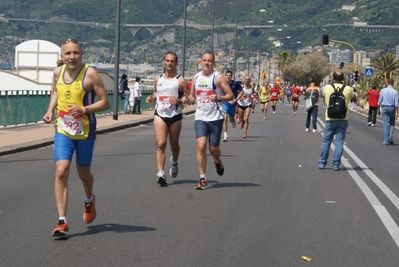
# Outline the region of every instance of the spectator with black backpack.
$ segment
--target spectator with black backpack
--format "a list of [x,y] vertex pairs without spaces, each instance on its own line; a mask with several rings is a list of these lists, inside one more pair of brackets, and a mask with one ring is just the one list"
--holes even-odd
[[119,91],[121,95],[122,99],[124,99],[124,107],[123,111],[125,114],[129,114],[130,112],[130,107],[129,103],[130,93],[131,93],[129,88],[128,87],[128,83],[127,74],[124,73],[121,78],[121,80],[119,84]]
[[349,117],[348,106],[349,101],[354,97],[353,89],[345,84],[344,79],[344,74],[338,71],[333,73],[332,81],[333,79],[332,85],[326,85],[323,89],[323,93],[327,108],[326,109],[324,135],[321,146],[318,168],[323,170],[326,166],[330,148],[332,141],[335,136],[335,146],[334,155],[332,161],[332,170],[338,172],[343,152],[343,146],[345,139],[346,131],[348,127],[348,121]]

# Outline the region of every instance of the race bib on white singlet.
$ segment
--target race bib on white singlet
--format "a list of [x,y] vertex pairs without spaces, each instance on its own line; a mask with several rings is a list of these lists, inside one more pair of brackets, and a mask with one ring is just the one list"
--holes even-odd
[[59,115],[60,119],[60,123],[59,127],[65,132],[71,135],[77,136],[78,135],[83,135],[83,127],[82,118],[81,116],[77,116],[75,117],[71,115],[67,112],[60,112]]
[[211,90],[196,90],[197,106],[199,106],[204,110],[210,110],[213,106],[215,104],[211,101],[210,97],[213,93],[213,91]]
[[159,104],[159,108],[163,110],[166,109],[170,109],[172,106],[169,101],[169,96],[159,96],[159,99],[158,99],[160,106]]

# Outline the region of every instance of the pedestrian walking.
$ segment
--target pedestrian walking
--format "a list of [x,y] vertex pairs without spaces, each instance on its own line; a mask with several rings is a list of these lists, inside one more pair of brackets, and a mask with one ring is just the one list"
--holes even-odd
[[345,139],[346,133],[349,123],[348,124],[349,116],[349,111],[348,109],[349,101],[355,96],[351,87],[344,84],[344,74],[338,71],[333,73],[332,79],[333,83],[331,85],[327,85],[323,88],[323,92],[327,108],[330,104],[330,96],[337,90],[343,89],[342,93],[344,94],[345,100],[346,111],[343,118],[332,118],[328,116],[328,108],[326,109],[324,134],[320,150],[320,154],[318,168],[321,169],[325,169],[329,155],[329,152],[332,141],[335,137],[335,148],[333,157],[332,162],[332,171],[338,171],[341,163],[341,159],[343,152],[343,146]]
[[374,85],[372,85],[370,90],[366,93],[366,97],[368,98],[369,107],[368,116],[368,121],[367,126],[371,126],[374,127],[376,123],[376,119],[378,110],[378,100],[380,95],[379,91],[376,90],[376,86]]
[[393,136],[395,125],[395,119],[398,118],[398,92],[393,88],[394,80],[389,78],[387,87],[386,87],[381,90],[378,102],[378,108],[379,106],[378,115],[382,114],[383,141],[383,145],[394,145]]
[[312,125],[313,127],[312,131],[313,133],[317,133],[317,119],[318,113],[319,97],[320,93],[319,92],[319,88],[315,83],[311,83],[310,86],[305,89],[305,99],[311,98],[312,107],[308,110],[307,111],[306,123],[305,124],[306,128],[306,132],[309,132],[310,122],[312,119]]

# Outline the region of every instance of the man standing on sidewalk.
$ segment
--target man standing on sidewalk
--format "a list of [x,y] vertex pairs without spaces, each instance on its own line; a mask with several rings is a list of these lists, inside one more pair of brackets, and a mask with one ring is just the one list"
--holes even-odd
[[224,76],[213,69],[215,62],[215,58],[213,52],[204,52],[201,57],[201,61],[202,71],[193,76],[192,81],[192,89],[189,96],[189,103],[197,102],[197,106],[195,114],[195,128],[197,144],[197,159],[200,177],[198,184],[194,188],[198,190],[203,190],[207,188],[208,184],[206,177],[206,173],[207,157],[206,153],[208,139],[209,141],[209,150],[214,162],[217,172],[220,177],[224,172],[224,167],[220,158],[221,152],[219,147],[224,118],[221,102],[230,101],[234,99],[233,94]]
[[[73,154],[76,150],[76,163],[78,175],[83,184],[85,195],[83,219],[85,223],[90,223],[96,218],[95,197],[93,193],[93,184],[94,180],[90,169],[96,135],[96,120],[94,112],[102,111],[109,108],[110,104],[101,78],[95,70],[87,64],[82,64],[82,50],[78,41],[71,39],[66,39],[61,46],[61,56],[65,65],[56,68],[53,73],[51,97],[48,109],[46,113],[43,117],[43,121],[47,123],[52,122],[53,113],[56,109],[56,125],[54,143],[54,154],[56,169],[54,190],[59,219],[56,227],[53,231],[52,235],[58,237],[67,235],[69,231],[66,218],[68,198],[68,179],[71,162]],[[97,95],[98,101],[93,102]]]
[[[383,144],[386,145],[394,145],[393,136],[395,125],[395,112],[398,119],[398,92],[392,87],[394,83],[394,79],[388,79],[388,87],[381,89],[380,96],[378,102],[378,108],[379,106],[378,114],[382,113],[382,117],[383,137],[384,135]],[[381,107],[381,112],[379,111]]]
[[376,86],[374,85],[372,85],[371,90],[370,90],[366,93],[366,97],[368,97],[369,108],[368,117],[368,122],[367,126],[371,126],[374,127],[376,123],[376,119],[378,107],[378,101],[380,93],[376,90]]
[[333,73],[333,78],[332,76],[333,84],[331,85],[326,85],[323,90],[323,93],[325,98],[326,106],[329,107],[330,97],[335,91],[343,88],[343,94],[345,98],[346,113],[344,118],[330,118],[328,115],[328,108],[326,109],[325,118],[325,123],[324,134],[320,150],[320,154],[318,168],[321,169],[325,169],[325,165],[326,166],[330,148],[332,141],[335,136],[335,147],[334,154],[332,162],[332,171],[339,171],[339,166],[341,162],[341,158],[343,153],[343,146],[345,139],[346,134],[346,130],[348,126],[349,115],[348,106],[349,101],[355,96],[351,87],[344,84],[344,74],[338,71]]
[[136,78],[133,90],[134,104],[132,114],[141,114],[141,95],[142,97],[140,86],[140,80],[142,80],[138,77],[136,77]]

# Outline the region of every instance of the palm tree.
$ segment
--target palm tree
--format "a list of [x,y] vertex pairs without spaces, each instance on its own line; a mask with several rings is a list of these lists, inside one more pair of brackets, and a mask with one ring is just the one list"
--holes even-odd
[[284,77],[284,81],[286,82],[290,80],[289,70],[288,66],[293,62],[295,61],[296,56],[290,52],[288,51],[284,51],[279,53],[278,64],[277,64],[279,69],[282,73]]
[[386,53],[377,58],[374,59],[371,65],[374,67],[376,77],[382,77],[386,81],[390,78],[392,78],[397,75],[399,74],[399,60],[396,59],[396,55],[392,53]]

